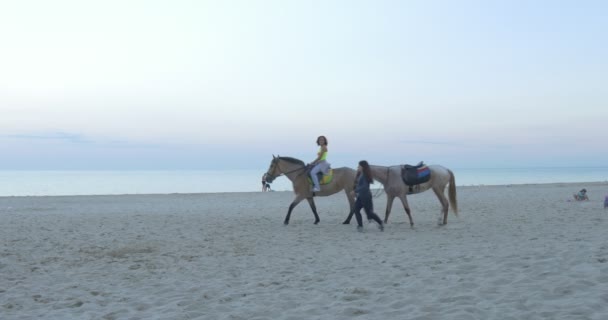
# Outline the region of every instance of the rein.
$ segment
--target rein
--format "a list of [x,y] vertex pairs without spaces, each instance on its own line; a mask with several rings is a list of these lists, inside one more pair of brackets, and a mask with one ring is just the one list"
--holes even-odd
[[[386,181],[385,185],[388,186],[390,181],[390,169],[393,167],[399,167],[398,165],[396,166],[390,166],[386,167]],[[377,190],[373,196],[375,198],[381,196],[384,192],[384,188],[379,188],[381,189],[377,189]]]
[[[384,193],[384,188],[379,188],[372,196],[374,197],[372,198],[376,198],[378,197]],[[389,185],[390,173],[390,168],[392,167],[387,167],[386,170],[387,177],[385,185]]]
[[[275,179],[283,175],[286,175],[290,173],[297,172],[297,171],[307,169],[308,166],[305,165],[305,166],[299,168],[286,172],[281,172],[281,174],[275,176],[273,175],[272,174],[274,180]],[[279,170],[282,171],[279,165],[279,162],[281,161],[277,161],[276,165]]]

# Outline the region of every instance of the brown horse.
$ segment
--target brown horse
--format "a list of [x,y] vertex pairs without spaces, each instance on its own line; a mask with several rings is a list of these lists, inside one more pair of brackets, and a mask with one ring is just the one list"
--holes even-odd
[[294,207],[304,199],[308,201],[315,217],[314,224],[318,224],[320,220],[317,212],[313,197],[316,196],[328,196],[344,190],[350,205],[350,214],[352,214],[354,209],[354,201],[353,187],[356,174],[355,170],[345,167],[333,169],[333,177],[331,182],[321,186],[321,191],[313,193],[311,187],[308,177],[308,166],[302,161],[294,158],[288,157],[273,156],[273,157],[266,175],[266,181],[271,182],[277,177],[284,174],[288,179],[292,181],[294,193],[297,195],[290,205],[284,221],[285,226],[289,223],[291,213]]
[[[388,223],[388,218],[390,214],[393,202],[396,197],[400,199],[402,203],[410,222],[412,228],[414,224],[407,200],[407,195],[420,193],[430,189],[434,191],[442,206],[441,214],[438,218],[438,224],[443,225],[447,224],[448,209],[450,206],[455,215],[458,216],[455,179],[453,172],[445,167],[438,165],[428,165],[431,175],[430,180],[417,186],[412,190],[404,182],[401,177],[402,165],[385,167],[387,166],[370,165],[373,178],[383,184],[387,197],[387,205],[385,215],[384,223]],[[344,224],[349,224],[353,215],[352,211],[344,222]],[[448,191],[449,201],[444,194],[445,188],[449,184]]]

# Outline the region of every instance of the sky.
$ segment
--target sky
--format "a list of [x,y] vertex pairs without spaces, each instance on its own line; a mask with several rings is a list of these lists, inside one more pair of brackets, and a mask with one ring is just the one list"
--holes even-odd
[[380,165],[426,162],[461,168],[523,167],[608,166],[607,122],[608,115],[608,1],[288,1],[78,1],[0,1],[0,170],[121,170],[266,169],[273,155],[291,156],[310,162],[317,156],[316,136],[325,135],[329,141],[329,162],[334,166],[355,166],[361,158]]

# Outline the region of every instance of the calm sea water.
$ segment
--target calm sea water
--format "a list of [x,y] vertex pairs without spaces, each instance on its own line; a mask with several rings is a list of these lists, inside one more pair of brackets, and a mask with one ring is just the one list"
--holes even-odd
[[[0,171],[0,196],[82,195],[123,194],[155,194],[233,192],[246,192],[261,191],[261,177],[264,172],[257,170],[236,170],[232,171]],[[491,185],[570,182],[608,182],[608,167],[589,167],[587,168],[532,168],[454,169],[457,186],[478,185]],[[285,177],[279,177],[272,184],[274,191],[284,191],[291,190],[291,182]]]

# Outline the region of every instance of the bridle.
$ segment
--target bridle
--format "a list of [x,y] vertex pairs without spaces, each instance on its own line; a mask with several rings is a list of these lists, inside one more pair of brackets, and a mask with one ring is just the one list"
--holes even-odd
[[[277,178],[283,175],[285,175],[302,170],[309,168],[307,167],[309,166],[305,165],[302,167],[292,170],[286,172],[282,172],[281,168],[279,167],[279,163],[280,159],[281,158],[277,157],[273,159],[273,165],[275,165],[281,172],[281,174],[277,175],[269,174],[267,171],[266,175],[271,178],[270,180],[272,181]],[[273,172],[275,171],[274,169]]]

